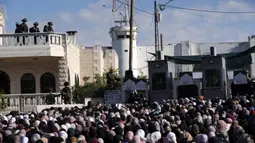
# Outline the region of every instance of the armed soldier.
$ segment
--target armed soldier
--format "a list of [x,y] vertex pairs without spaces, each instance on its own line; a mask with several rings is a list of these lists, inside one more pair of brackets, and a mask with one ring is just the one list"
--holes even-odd
[[[20,26],[20,23],[16,22],[16,26],[15,33],[22,33]],[[17,38],[17,43],[18,45],[20,41],[20,37],[19,36],[21,35],[18,35]]]
[[62,98],[63,99],[65,104],[71,104],[71,90],[69,86],[69,84],[70,83],[66,82],[64,83],[64,87],[61,92]]
[[28,28],[27,23],[26,25],[27,19],[25,18],[23,19],[22,20],[22,24],[21,22],[20,26],[22,33],[28,33]]
[[15,33],[22,33],[20,26],[20,23],[16,22],[16,26]]
[[[32,33],[39,33],[40,31],[38,25],[39,27],[39,23],[37,22],[36,22],[32,25],[35,25],[29,29],[29,32]],[[35,35],[34,38],[34,44],[37,44],[37,37],[39,37]]]
[[48,31],[50,32],[54,32],[53,27],[53,23],[52,22],[48,22]]
[[[43,32],[47,33],[52,32],[54,32],[53,27],[53,23],[52,22],[48,22],[48,24],[44,26]],[[46,37],[46,43],[48,43],[48,41],[49,37],[47,35]]]
[[[22,33],[28,33],[28,28],[27,23],[26,25],[27,20],[25,17],[23,20],[22,18],[22,23],[20,24],[20,28]],[[23,42],[23,45],[27,44],[26,43],[26,36],[24,36],[22,37],[23,41],[22,39]]]
[[44,28],[43,32],[47,32],[45,33],[50,32],[54,32],[53,27],[53,23],[52,22],[48,22],[48,24],[44,26]]
[[32,25],[35,25],[29,29],[29,32],[32,33],[40,32],[39,27],[38,28],[39,24],[40,23],[36,22]]
[[113,69],[111,68],[110,68],[108,73],[106,75],[107,80],[107,84],[110,89],[114,88],[114,87],[119,80],[120,80],[114,73]]

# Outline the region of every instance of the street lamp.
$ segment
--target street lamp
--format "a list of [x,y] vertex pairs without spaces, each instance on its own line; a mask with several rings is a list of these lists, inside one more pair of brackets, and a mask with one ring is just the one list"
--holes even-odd
[[159,9],[162,11],[164,11],[167,4],[171,2],[172,1],[174,0],[169,0],[167,3],[163,4],[159,4]]

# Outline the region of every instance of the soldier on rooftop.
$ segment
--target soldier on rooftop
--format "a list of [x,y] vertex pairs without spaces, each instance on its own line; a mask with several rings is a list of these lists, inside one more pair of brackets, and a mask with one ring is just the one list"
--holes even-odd
[[16,26],[15,33],[22,33],[20,26],[20,23],[16,22]]
[[39,27],[38,28],[39,24],[40,23],[36,22],[32,25],[35,25],[29,29],[30,34],[31,33],[40,32]]
[[48,22],[48,24],[44,26],[44,28],[43,32],[54,32],[53,27],[53,23],[52,22]]
[[22,33],[28,33],[28,27],[26,21],[27,23],[27,19],[25,18],[23,19],[22,20],[22,24],[21,22],[20,26]]
[[[35,25],[29,29],[29,32],[32,33],[39,33],[40,31],[38,25],[39,27],[39,23],[37,22],[36,22],[32,25]],[[39,36],[34,36],[34,44],[37,44],[37,37]]]

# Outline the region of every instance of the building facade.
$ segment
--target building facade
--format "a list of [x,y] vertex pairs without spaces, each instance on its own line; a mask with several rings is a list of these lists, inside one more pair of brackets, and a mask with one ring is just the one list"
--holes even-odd
[[[172,43],[162,46],[164,47],[162,53],[163,55],[172,56],[179,56],[202,55],[210,55],[210,47],[215,47],[218,54],[223,53],[240,52],[246,50],[255,45],[255,39],[253,36],[247,37],[247,41],[239,42],[230,42],[208,43],[196,43],[188,41],[182,41],[179,43]],[[108,51],[107,53],[108,57],[104,57],[104,54],[102,54],[96,59],[101,61],[98,63],[92,62],[92,58],[89,56],[87,56],[92,54],[81,55],[81,66],[89,67],[81,70],[82,75],[91,76],[95,73],[102,73],[103,69],[106,69],[110,67],[118,68],[118,64],[129,64],[127,63],[121,63],[119,59],[118,54],[113,47],[107,47]],[[135,70],[136,76],[142,74],[148,76],[148,65],[147,61],[155,60],[155,57],[150,53],[155,53],[155,48],[152,44],[152,46],[136,46],[135,49],[136,54],[134,54],[136,58],[135,63],[135,67],[133,67],[133,72]],[[181,65],[175,64],[173,68],[175,69],[175,77],[177,77],[178,73],[188,71],[193,71],[195,65]],[[97,51],[105,51],[106,47],[97,45],[89,48],[84,48],[91,50],[97,48]],[[89,64],[82,64],[82,61],[90,61]],[[96,69],[90,68],[92,65],[96,66]],[[104,63],[104,66],[100,66],[100,63]],[[111,65],[105,63],[110,63],[115,63]],[[113,56],[113,59],[109,58]],[[255,68],[250,68],[255,70]],[[102,67],[100,68],[97,67]]]
[[71,85],[75,85],[75,76],[80,76],[80,47],[76,44],[75,39],[75,35],[68,33],[67,34],[61,33],[62,34],[54,33],[42,33],[10,34],[1,34],[0,37],[2,41],[0,48],[0,87],[5,94],[16,94],[20,93],[24,94],[33,93],[44,93],[49,92],[50,87],[55,92],[60,92],[63,86],[64,82],[68,81]]

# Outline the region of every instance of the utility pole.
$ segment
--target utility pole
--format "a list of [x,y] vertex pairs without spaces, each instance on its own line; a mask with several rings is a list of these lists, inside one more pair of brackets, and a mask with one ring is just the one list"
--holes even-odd
[[154,26],[155,30],[155,48],[156,60],[160,60],[161,59],[160,56],[159,41],[159,16],[158,7],[157,0],[154,0],[154,20],[155,28]]
[[164,49],[163,44],[163,34],[160,34],[160,43],[161,49],[159,50],[163,51],[163,47]]
[[134,0],[131,0],[130,9],[130,18],[129,23],[130,21],[130,34],[129,49],[129,70],[132,71],[132,67],[133,53],[133,37],[134,39],[133,32],[133,21],[134,7]]

